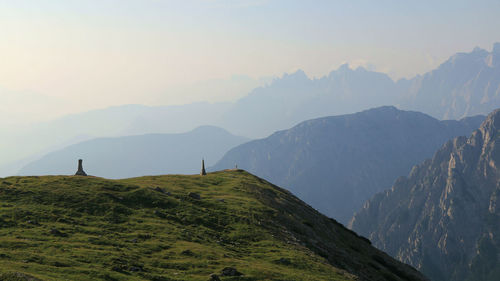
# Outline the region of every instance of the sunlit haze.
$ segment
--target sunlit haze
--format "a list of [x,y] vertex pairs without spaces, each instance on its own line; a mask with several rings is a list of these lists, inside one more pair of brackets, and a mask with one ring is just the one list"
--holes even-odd
[[203,0],[176,1],[158,0],[32,0],[0,1],[0,66],[1,124],[11,124],[22,121],[45,120],[64,114],[123,104],[165,105],[189,103],[199,101],[233,101],[274,77],[302,68],[310,78],[323,76],[347,62],[353,67],[362,66],[368,69],[387,73],[394,79],[413,76],[433,69],[455,52],[470,52],[476,46],[489,50],[494,42],[500,40],[500,1],[377,1]]
[[0,280],[209,280],[380,281],[500,281],[500,0],[56,0],[0,0]]

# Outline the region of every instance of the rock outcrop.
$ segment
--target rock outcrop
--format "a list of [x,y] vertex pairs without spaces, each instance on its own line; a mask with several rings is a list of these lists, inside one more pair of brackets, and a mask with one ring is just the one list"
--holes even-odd
[[350,224],[353,230],[369,238],[374,245],[404,262],[411,264],[435,281],[487,281],[500,280],[500,209],[498,205],[498,197],[500,190],[500,110],[496,110],[488,116],[479,129],[468,138],[458,137],[446,143],[432,158],[413,168],[408,177],[399,179],[390,190],[375,195],[353,219]]

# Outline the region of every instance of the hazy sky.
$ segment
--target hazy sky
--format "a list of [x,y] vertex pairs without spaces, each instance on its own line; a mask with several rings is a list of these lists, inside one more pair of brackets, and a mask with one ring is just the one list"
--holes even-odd
[[21,120],[46,119],[65,113],[130,103],[155,105],[187,103],[204,100],[214,101],[233,100],[264,81],[266,77],[278,76],[301,68],[311,77],[319,77],[347,62],[390,74],[395,79],[412,76],[432,69],[456,52],[470,51],[476,46],[491,50],[492,44],[500,40],[500,1],[399,1],[369,0],[365,1],[217,0],[0,0],[0,118],[5,123]]

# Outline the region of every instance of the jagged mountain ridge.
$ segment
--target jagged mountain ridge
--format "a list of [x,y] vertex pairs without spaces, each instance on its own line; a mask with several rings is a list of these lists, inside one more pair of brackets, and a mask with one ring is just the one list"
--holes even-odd
[[457,119],[478,114],[487,114],[500,106],[500,43],[495,43],[491,52],[477,47],[471,53],[458,53],[454,55],[436,69],[425,74],[414,78],[408,81],[402,81],[398,82],[404,90],[404,96],[400,103],[402,107],[420,111],[440,119]]
[[[428,280],[414,269],[393,259],[370,245],[368,241],[314,210],[287,191],[241,170],[235,170],[190,176],[170,175],[114,180],[91,177],[66,176],[22,177],[0,178],[0,197],[2,212],[0,219],[0,243],[2,250],[0,257],[0,280],[29,276],[26,280],[219,280],[299,280],[421,281]],[[220,276],[210,277],[212,273]]]
[[497,199],[500,192],[500,110],[495,110],[470,137],[458,137],[446,143],[433,157],[414,167],[408,177],[400,178],[390,190],[377,194],[364,205],[363,209],[356,214],[350,224],[353,230],[369,238],[378,247],[404,262],[411,264],[435,281],[492,281],[500,279],[500,210]]
[[394,87],[394,82],[385,74],[367,70],[361,67],[352,70],[348,65],[344,64],[324,77],[310,79],[301,69],[291,74],[285,74],[282,78],[274,80],[269,86],[257,88],[235,103],[219,122],[222,126],[242,135],[249,135],[261,137],[267,136],[276,131],[289,128],[305,120],[324,116],[346,114],[374,107],[395,104],[398,94]]
[[[286,129],[302,121],[318,117],[352,113],[374,107],[386,105],[395,105],[402,109],[419,111],[430,115],[438,119],[459,119],[466,116],[489,113],[492,109],[500,107],[500,44],[496,43],[491,52],[480,49],[455,55],[434,70],[425,74],[408,80],[404,79],[395,82],[386,74],[367,70],[361,67],[352,70],[348,65],[344,65],[321,78],[309,78],[302,70],[275,79],[268,85],[254,89],[246,96],[234,102],[220,103],[199,103],[177,106],[151,106],[129,105],[115,107],[62,117],[53,121],[13,130],[0,131],[0,152],[3,156],[0,160],[0,175],[10,173],[15,162],[25,158],[33,158],[61,148],[61,145],[80,136],[103,137],[110,137],[154,133],[177,133],[187,131],[202,125],[212,125],[224,128],[235,134],[252,138],[265,137],[278,130]],[[18,146],[22,149],[11,149]]]
[[439,121],[422,113],[398,110],[394,107],[386,106],[352,114],[328,117],[306,121],[288,130],[281,131],[263,139],[251,141],[231,149],[212,169],[218,170],[238,166],[290,190],[300,198],[325,214],[347,224],[354,212],[360,209],[364,201],[391,185],[397,177],[407,174],[412,166],[429,157],[446,141],[456,136],[470,134],[483,121],[484,117],[467,118],[460,121]]

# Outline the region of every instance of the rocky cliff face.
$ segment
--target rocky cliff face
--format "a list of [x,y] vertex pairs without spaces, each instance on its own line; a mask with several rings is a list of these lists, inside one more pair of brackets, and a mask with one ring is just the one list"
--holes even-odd
[[350,224],[352,229],[370,239],[376,246],[397,258],[414,266],[435,281],[447,280],[456,281],[468,280],[483,281],[500,280],[500,205],[498,201],[500,190],[500,110],[496,110],[488,116],[479,129],[474,132],[470,138],[458,137],[444,145],[432,158],[413,168],[408,177],[398,179],[392,189],[374,196],[353,219]]
[[360,209],[365,200],[392,185],[397,177],[408,174],[412,166],[433,155],[436,150],[448,140],[460,135],[468,135],[478,128],[484,117],[469,118],[459,121],[439,121],[422,113],[398,110],[394,107],[385,106],[353,114],[328,117],[306,121],[288,130],[278,132],[267,138],[246,143],[231,150],[212,168],[216,170],[232,168],[236,165],[276,184],[286,187],[300,198],[325,214],[347,224],[356,210]]

